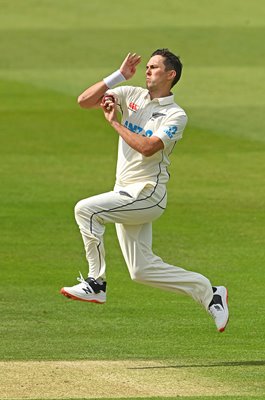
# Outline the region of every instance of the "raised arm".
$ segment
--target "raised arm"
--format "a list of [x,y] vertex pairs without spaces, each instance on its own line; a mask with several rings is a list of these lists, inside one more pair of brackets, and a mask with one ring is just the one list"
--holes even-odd
[[129,53],[124,60],[119,69],[109,76],[98,82],[87,89],[78,97],[78,104],[83,108],[92,108],[100,106],[101,100],[107,90],[120,83],[123,81],[128,80],[134,75],[136,71],[136,66],[141,62],[141,56],[134,53],[133,54]]

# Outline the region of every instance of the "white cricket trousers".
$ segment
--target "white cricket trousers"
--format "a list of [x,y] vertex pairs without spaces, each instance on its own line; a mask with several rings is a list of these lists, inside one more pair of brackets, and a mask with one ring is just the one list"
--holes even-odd
[[104,279],[106,268],[104,243],[103,239],[106,223],[115,223],[118,238],[122,252],[132,280],[148,285],[171,291],[187,294],[207,309],[213,297],[212,286],[208,279],[201,274],[189,271],[166,263],[152,252],[152,221],[161,216],[166,206],[166,189],[164,185],[158,185],[154,187],[145,187],[136,199],[131,197],[125,192],[116,192],[112,191],[98,195],[79,201],[75,207],[75,217],[83,239],[87,259],[89,266],[89,276],[96,279],[100,277]]

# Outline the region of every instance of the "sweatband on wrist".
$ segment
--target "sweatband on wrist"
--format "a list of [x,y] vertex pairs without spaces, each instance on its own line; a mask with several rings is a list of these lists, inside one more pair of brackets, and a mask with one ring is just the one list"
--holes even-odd
[[111,88],[122,82],[126,80],[126,79],[118,69],[117,71],[116,71],[110,75],[103,79],[104,82],[108,88]]

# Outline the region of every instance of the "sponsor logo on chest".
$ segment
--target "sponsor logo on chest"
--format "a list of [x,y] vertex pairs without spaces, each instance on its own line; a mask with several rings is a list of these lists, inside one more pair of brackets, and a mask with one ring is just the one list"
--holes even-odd
[[124,124],[124,126],[132,132],[136,133],[137,134],[141,134],[143,136],[151,137],[153,135],[153,131],[149,129],[145,131],[144,131],[142,127],[132,123],[126,120]]

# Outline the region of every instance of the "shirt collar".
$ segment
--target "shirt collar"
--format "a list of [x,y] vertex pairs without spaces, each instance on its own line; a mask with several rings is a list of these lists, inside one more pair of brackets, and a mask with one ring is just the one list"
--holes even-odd
[[[152,100],[149,101],[154,101],[158,102],[161,106],[168,105],[174,103],[174,94],[171,93],[169,96],[159,98],[155,98]],[[146,96],[146,98],[147,96],[150,100],[150,97],[148,90]]]
[[161,106],[164,105],[168,105],[174,103],[174,95],[172,94],[168,95],[170,96],[159,98],[157,99],[159,103]]

